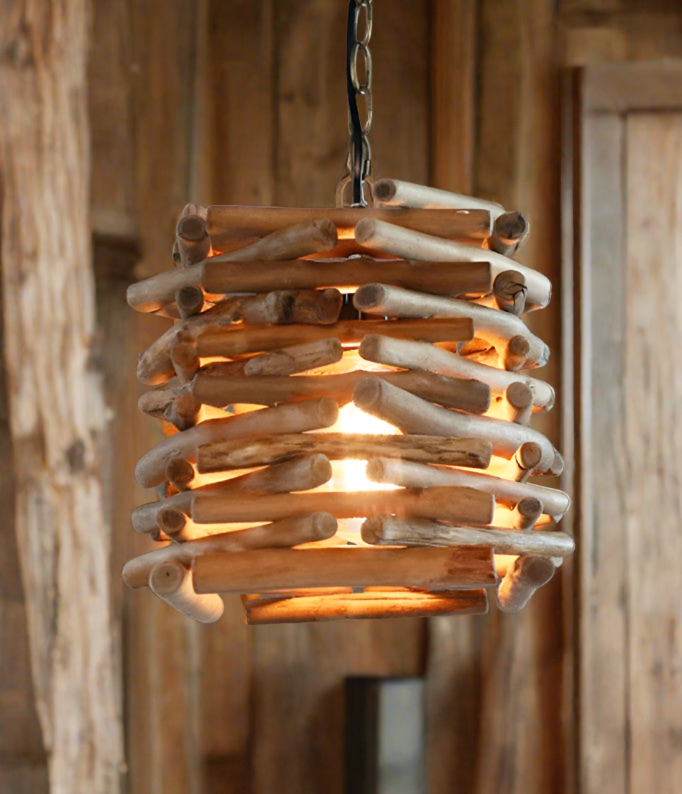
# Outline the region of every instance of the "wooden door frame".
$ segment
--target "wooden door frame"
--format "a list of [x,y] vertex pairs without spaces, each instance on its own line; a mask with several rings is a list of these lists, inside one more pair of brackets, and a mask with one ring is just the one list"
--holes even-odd
[[581,566],[580,544],[583,537],[583,517],[588,507],[585,484],[589,481],[583,454],[590,443],[590,405],[592,328],[590,322],[590,260],[588,242],[590,234],[590,216],[583,209],[583,200],[587,193],[585,179],[587,158],[584,143],[590,114],[616,114],[622,116],[634,112],[682,111],[682,59],[633,62],[608,62],[566,70],[563,86],[562,131],[562,222],[561,319],[562,393],[561,406],[562,446],[567,463],[562,485],[571,494],[573,505],[565,520],[576,539],[577,552],[570,564],[573,574],[565,577],[567,608],[573,610],[566,623],[569,634],[567,642],[571,657],[567,660],[566,702],[574,704],[566,718],[570,729],[569,740],[572,769],[567,789],[582,794],[592,794],[582,788],[582,763],[586,752],[581,734],[581,665],[582,643],[579,623],[583,607],[580,584]]

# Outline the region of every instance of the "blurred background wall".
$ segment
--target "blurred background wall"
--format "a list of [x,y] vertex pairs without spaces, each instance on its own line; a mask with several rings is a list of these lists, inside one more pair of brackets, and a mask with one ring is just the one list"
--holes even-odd
[[[98,470],[111,553],[110,621],[98,630],[113,637],[109,675],[118,712],[107,716],[123,730],[126,766],[119,769],[122,790],[135,794],[340,794],[343,790],[344,678],[355,675],[426,677],[429,794],[563,794],[641,794],[654,788],[632,786],[627,712],[599,729],[622,749],[609,755],[608,741],[595,750],[580,682],[583,624],[588,604],[573,565],[566,565],[520,615],[404,621],[376,621],[246,628],[238,599],[228,599],[224,619],[210,626],[194,625],[145,592],[125,591],[119,576],[124,561],[147,548],[128,523],[132,508],[150,498],[133,484],[133,463],[161,438],[155,422],[136,411],[135,356],[158,335],[163,319],[133,314],[124,301],[128,283],[168,267],[177,216],[185,202],[331,206],[347,148],[344,63],[346,3],[341,0],[92,0],[90,27],[80,42],[87,57],[87,119],[91,151],[71,166],[90,171],[90,211],[97,318],[94,363],[101,371],[110,416]],[[374,173],[486,197],[529,215],[533,230],[521,260],[548,275],[556,284],[553,307],[533,318],[534,328],[554,352],[542,375],[561,387],[561,240],[562,104],[568,67],[682,56],[682,8],[673,0],[374,0]],[[29,643],[49,642],[40,626],[26,623],[35,589],[21,584],[15,527],[25,521],[21,476],[15,481],[19,440],[9,415],[14,380],[0,380],[1,497],[3,552],[0,556],[0,793],[41,794],[48,791],[47,754],[57,745],[39,692],[50,692],[50,669],[40,681],[38,701],[29,667]],[[33,46],[71,1],[46,0],[42,9],[7,1],[0,42],[0,67],[30,72],[36,61],[17,57],[17,39]],[[87,763],[64,793],[117,791],[118,777],[92,787]],[[9,233],[11,147],[4,141],[3,236]],[[555,409],[541,428],[560,444],[560,412]],[[671,748],[680,754],[679,719],[670,717]],[[5,302],[14,265],[3,246]],[[86,626],[69,637],[93,643]],[[573,401],[569,388],[559,389],[560,403]],[[651,756],[656,768],[680,762]],[[660,772],[661,792],[674,779]],[[63,208],[64,195],[50,198]]]

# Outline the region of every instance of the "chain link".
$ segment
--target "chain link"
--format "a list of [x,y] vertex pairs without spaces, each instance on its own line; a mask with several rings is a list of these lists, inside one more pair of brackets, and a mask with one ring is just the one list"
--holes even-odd
[[[371,202],[371,169],[372,151],[368,136],[371,130],[373,109],[372,84],[372,59],[369,47],[372,31],[373,18],[372,0],[349,0],[347,40],[347,84],[349,111],[348,115],[349,143],[346,161],[346,172],[337,185],[336,196],[337,206],[346,206],[346,194],[349,184],[352,190],[351,206],[368,206],[364,188],[367,187]],[[364,23],[364,34],[360,37],[361,23]],[[361,115],[360,104],[364,105],[364,119]],[[359,96],[364,99],[359,103]]]

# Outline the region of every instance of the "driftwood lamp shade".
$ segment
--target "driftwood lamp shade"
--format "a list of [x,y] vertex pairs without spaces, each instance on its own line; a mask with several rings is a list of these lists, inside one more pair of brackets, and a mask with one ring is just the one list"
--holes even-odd
[[140,409],[162,421],[166,438],[138,462],[135,475],[141,486],[157,489],[157,500],[134,511],[132,526],[164,545],[127,563],[123,575],[130,587],[147,587],[182,613],[206,623],[221,617],[223,593],[242,593],[247,623],[485,613],[491,597],[503,611],[518,611],[573,550],[573,540],[557,527],[570,502],[565,493],[531,482],[532,476],[560,472],[563,460],[548,439],[530,426],[532,416],[553,407],[553,388],[531,374],[548,360],[548,347],[528,329],[521,315],[548,306],[552,287],[544,276],[512,260],[529,232],[526,217],[497,205],[387,178],[374,184],[374,208],[299,209],[187,205],[178,223],[172,269],[129,287],[130,306],[176,321],[140,358],[136,374],[153,388],[140,398]]

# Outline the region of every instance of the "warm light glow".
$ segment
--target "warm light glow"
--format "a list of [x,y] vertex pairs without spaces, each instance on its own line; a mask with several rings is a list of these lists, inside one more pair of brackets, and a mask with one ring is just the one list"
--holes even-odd
[[[373,482],[366,477],[366,460],[343,460],[332,462],[332,477],[327,486],[329,490],[351,492],[373,490],[395,490],[398,486]],[[341,408],[337,423],[329,428],[328,432],[385,435],[400,434],[396,427],[364,412],[351,402]],[[337,535],[344,539],[360,545],[365,545],[360,536],[360,531],[364,518],[340,520]]]

